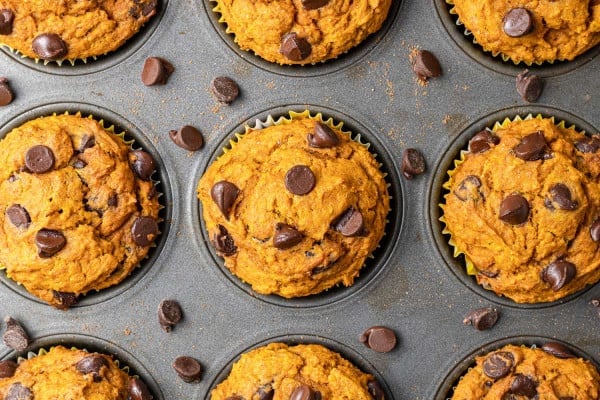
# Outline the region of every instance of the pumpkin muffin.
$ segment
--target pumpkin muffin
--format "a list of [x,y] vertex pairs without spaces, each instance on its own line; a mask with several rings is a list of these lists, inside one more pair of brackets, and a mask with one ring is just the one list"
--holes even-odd
[[359,0],[350,2],[343,0],[214,0],[217,4],[214,11],[221,14],[220,22],[227,24],[227,32],[233,34],[235,42],[244,50],[249,50],[268,61],[280,64],[312,64],[334,58],[356,46],[371,34],[378,31],[387,17],[392,0]]
[[340,400],[344,399],[363,400],[384,400],[384,393],[378,382],[369,374],[364,373],[338,354],[320,345],[309,344],[289,346],[282,343],[274,343],[246,352],[234,364],[228,377],[211,391],[210,400],[252,399],[317,399]]
[[299,114],[291,113],[292,119],[282,119],[274,125],[261,129],[247,128],[247,132],[207,169],[198,185],[198,196],[202,204],[203,215],[210,239],[218,254],[225,258],[225,266],[260,294],[276,294],[287,298],[304,296],[321,292],[338,284],[351,285],[368,257],[377,246],[384,233],[389,204],[387,185],[374,157],[365,146],[351,139],[348,133],[341,130],[341,124],[335,126],[305,113]]
[[593,0],[562,0],[548,1],[526,0],[482,0],[478,1],[464,0],[447,0],[454,6],[451,12],[458,14],[459,19],[473,36],[476,43],[495,55],[502,54],[505,59],[511,58],[515,63],[523,62],[527,64],[549,62],[560,60],[571,60],[600,43],[600,2]]
[[592,363],[588,361],[573,355],[567,347],[557,342],[548,342],[540,348],[533,348],[511,345],[507,345],[488,354],[476,357],[476,366],[472,367],[458,382],[453,394],[450,400],[486,400],[509,399],[563,399],[594,400],[600,398],[600,375]]
[[[57,346],[45,351],[27,360],[23,360],[17,364],[12,361],[0,361],[0,397],[6,400],[18,400],[27,399],[44,400],[67,399],[92,400],[125,400],[132,399],[149,400],[153,398],[146,386],[139,378],[130,377],[110,356]],[[130,396],[135,393],[136,397]]]
[[57,307],[65,308],[75,303],[79,295],[118,284],[127,277],[146,255],[158,233],[157,225],[159,205],[154,185],[150,178],[156,166],[148,153],[140,150],[132,151],[121,136],[116,135],[91,118],[65,114],[44,117],[29,121],[8,133],[0,142],[0,265],[5,269],[8,277],[21,284],[32,294]]
[[558,300],[600,280],[600,138],[586,136],[563,124],[555,124],[553,119],[538,117],[497,123],[492,130],[487,129],[476,134],[470,141],[468,150],[462,153],[444,186],[450,192],[444,196],[442,221],[446,224],[445,232],[451,235],[450,244],[456,248],[456,254],[465,253],[468,273],[475,274],[479,284],[519,303],[537,303]]
[[0,43],[18,51],[29,58],[56,61],[82,59],[103,55],[117,49],[127,40],[139,31],[142,26],[156,14],[157,0],[63,0],[58,2],[50,0],[0,0]]

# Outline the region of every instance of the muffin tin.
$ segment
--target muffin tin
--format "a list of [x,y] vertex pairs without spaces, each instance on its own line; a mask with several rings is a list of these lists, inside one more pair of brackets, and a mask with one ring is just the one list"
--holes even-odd
[[[239,51],[212,11],[213,4],[207,0],[160,1],[160,13],[119,51],[84,63],[60,66],[37,64],[5,50],[0,55],[0,74],[7,77],[16,96],[11,104],[0,109],[0,137],[25,120],[55,112],[76,111],[96,116],[124,131],[158,160],[159,171],[154,175],[162,195],[162,237],[138,270],[119,286],[89,295],[67,312],[42,304],[1,274],[0,299],[4,313],[20,320],[34,339],[31,350],[60,343],[112,353],[147,381],[157,399],[209,399],[210,388],[225,376],[233,361],[245,350],[273,341],[325,344],[380,379],[389,399],[445,399],[453,383],[481,349],[496,348],[507,341],[528,345],[549,339],[567,342],[592,360],[600,361],[600,342],[595,332],[600,320],[589,300],[600,297],[600,284],[556,303],[521,306],[478,287],[453,257],[441,230],[438,205],[448,166],[475,131],[505,117],[540,113],[561,119],[593,134],[600,128],[600,62],[597,47],[572,62],[529,68],[547,81],[541,98],[535,104],[525,104],[515,90],[515,77],[522,69],[478,50],[453,23],[443,0],[395,1],[383,29],[354,50],[336,60],[308,67],[281,67],[264,62],[252,54]],[[226,270],[208,243],[196,194],[197,181],[211,161],[245,124],[307,108],[333,118],[369,142],[388,177],[393,207],[384,239],[354,285],[307,298],[290,300],[256,294]],[[409,64],[409,53],[416,47],[432,51],[442,64],[443,75],[419,86]],[[360,334],[374,324],[394,328],[400,340],[396,349],[389,353],[376,353],[357,341]],[[147,56],[165,57],[177,68],[165,86],[145,87],[139,76]],[[191,154],[172,143],[167,132],[189,123],[204,132],[205,148]],[[241,96],[229,106],[219,105],[209,92],[210,80],[219,75],[231,76],[241,86]],[[408,147],[418,148],[426,156],[428,171],[409,182],[400,175],[401,153]],[[489,331],[478,331],[461,323],[469,310],[490,305],[500,309],[500,321]],[[195,385],[182,382],[170,365],[178,355],[191,355],[203,363],[203,379]],[[180,301],[185,318],[168,334],[158,324],[156,308],[165,297]],[[0,343],[0,358],[15,357],[15,353]]]

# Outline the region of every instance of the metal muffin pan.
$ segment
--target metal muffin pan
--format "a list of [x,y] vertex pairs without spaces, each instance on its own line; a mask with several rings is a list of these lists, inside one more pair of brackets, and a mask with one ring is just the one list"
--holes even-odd
[[[32,350],[62,343],[113,353],[143,378],[153,390],[156,399],[209,399],[210,388],[222,379],[240,352],[272,341],[324,343],[382,381],[390,399],[440,399],[476,353],[508,338],[546,338],[567,342],[597,362],[600,358],[600,340],[596,332],[600,320],[588,301],[600,297],[600,284],[564,300],[539,306],[522,306],[484,291],[460,270],[445,245],[436,213],[447,166],[476,129],[507,117],[538,113],[563,119],[593,134],[600,128],[600,60],[595,49],[573,62],[530,68],[547,82],[538,103],[525,104],[516,92],[514,77],[521,69],[467,45],[450,29],[442,0],[396,1],[382,31],[338,59],[320,65],[288,68],[264,63],[250,53],[238,51],[211,10],[214,5],[206,0],[161,1],[161,13],[122,49],[84,64],[58,66],[37,64],[7,52],[0,54],[0,74],[7,77],[17,97],[10,105],[0,108],[0,137],[21,121],[54,112],[81,111],[115,124],[157,159],[163,212],[162,235],[150,256],[132,276],[113,289],[91,294],[66,313],[40,303],[6,278],[0,279],[0,299],[4,313],[20,320],[34,339]],[[306,108],[339,121],[369,142],[388,175],[393,208],[383,241],[354,286],[292,301],[257,295],[227,272],[207,242],[196,194],[197,180],[226,144],[247,122]],[[440,60],[444,74],[421,87],[410,69],[409,54],[415,46],[432,51]],[[390,353],[378,354],[359,343],[358,336],[373,324],[392,327],[400,337],[398,347]],[[165,86],[144,87],[139,76],[147,56],[165,57],[177,68]],[[204,133],[205,148],[191,154],[173,144],[167,132],[186,124],[194,125]],[[241,96],[229,106],[218,105],[208,91],[211,79],[219,75],[230,76],[240,84]],[[409,182],[400,176],[401,152],[407,147],[419,148],[426,158],[429,171]],[[500,309],[500,321],[490,330],[481,332],[461,323],[469,310],[490,304]],[[174,298],[183,306],[184,320],[169,334],[158,325],[156,310],[161,299]],[[179,355],[191,355],[203,363],[203,379],[197,384],[186,384],[177,377],[170,363]],[[9,358],[16,354],[0,343],[0,357]]]

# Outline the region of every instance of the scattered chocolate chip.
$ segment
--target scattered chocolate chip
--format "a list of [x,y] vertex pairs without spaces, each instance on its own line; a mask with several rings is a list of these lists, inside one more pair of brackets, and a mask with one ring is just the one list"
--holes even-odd
[[116,193],[112,193],[107,200],[107,203],[108,207],[117,207],[118,205],[118,196]]
[[317,148],[328,148],[336,146],[339,144],[339,139],[335,133],[330,127],[323,123],[317,122],[314,129],[314,133],[310,133],[307,135],[307,139],[309,146]]
[[554,356],[558,358],[564,359],[571,358],[576,358],[576,357],[569,348],[561,343],[557,342],[547,342],[541,347],[545,352]]
[[102,376],[100,375],[100,371],[103,366],[108,368],[109,364],[108,362],[101,354],[91,354],[84,357],[78,361],[75,365],[76,370],[84,375],[88,374],[92,374],[92,378],[95,382],[99,382],[102,380]]
[[371,380],[367,382],[367,388],[369,392],[373,399],[374,400],[384,400],[385,396],[385,394],[381,386],[378,381],[374,380]]
[[78,149],[78,152],[84,152],[86,149],[94,147],[96,143],[95,138],[95,136],[91,135],[84,134],[81,139],[81,141],[80,145]]
[[25,155],[25,165],[28,170],[34,173],[44,173],[51,170],[54,165],[55,159],[54,155],[52,151],[49,147],[42,145],[36,145],[30,148],[29,148]]
[[13,101],[14,95],[8,83],[8,79],[4,77],[0,77],[0,106],[5,106],[9,104]]
[[141,379],[132,377],[131,376],[128,387],[130,394],[130,400],[153,400],[154,398],[145,384]]
[[311,54],[312,48],[309,42],[304,38],[299,38],[295,32],[291,32],[286,34],[281,38],[280,53],[289,60],[298,62],[303,60]]
[[311,169],[305,165],[296,165],[287,171],[285,178],[285,186],[288,191],[295,195],[303,196],[311,192],[315,186],[316,178]]
[[19,322],[13,318],[7,315],[4,319],[6,325],[6,329],[3,335],[3,341],[8,347],[17,351],[22,351],[26,349],[30,344],[30,340],[29,336],[25,330]]
[[141,79],[144,85],[149,86],[166,84],[169,77],[174,71],[173,65],[168,61],[162,58],[156,57],[150,57],[145,60],[141,76]]
[[57,300],[60,304],[55,307],[65,310],[75,305],[78,301],[78,297],[76,294],[72,293],[56,291],[53,291],[53,298]]
[[474,153],[482,153],[490,149],[492,145],[496,145],[500,143],[500,138],[496,135],[492,131],[488,129],[484,129],[473,136],[469,142],[468,147],[469,152]]
[[596,242],[600,242],[600,218],[599,216],[592,224],[590,228],[590,235],[593,241]]
[[170,332],[172,329],[172,327],[181,321],[183,314],[180,304],[175,300],[164,300],[159,304],[158,311],[158,321],[161,326],[166,332]]
[[544,82],[540,77],[534,74],[530,74],[529,70],[525,69],[525,70],[517,75],[516,80],[516,87],[517,91],[522,98],[524,100],[528,102],[535,102],[540,96],[542,92]]
[[135,218],[131,228],[132,238],[135,243],[140,246],[148,246],[153,242],[157,235],[159,231],[158,225],[155,219],[147,216]]
[[0,35],[8,35],[12,33],[13,27],[14,16],[15,16],[13,11],[9,9],[0,9]]
[[237,83],[232,79],[228,77],[223,76],[219,76],[212,80],[210,86],[210,90],[213,95],[217,100],[219,102],[223,104],[229,104],[233,102],[239,95],[239,87]]
[[533,26],[533,19],[530,13],[527,9],[523,8],[513,8],[504,16],[503,21],[503,29],[506,34],[511,37],[519,37],[524,35],[528,33],[532,30]]
[[571,192],[566,185],[561,183],[557,183],[552,186],[549,191],[550,197],[545,199],[545,204],[546,208],[553,210],[556,208],[563,210],[571,211],[577,209],[579,205],[577,201],[572,200]]
[[185,125],[178,130],[169,130],[169,136],[174,143],[178,146],[186,150],[193,151],[199,150],[203,146],[204,142],[203,137],[201,133],[198,129],[194,127],[189,125]]
[[512,194],[503,199],[500,205],[499,218],[502,220],[512,225],[518,225],[527,221],[529,216],[530,207],[526,199],[522,196],[518,194]]
[[395,333],[392,329],[382,326],[376,326],[369,328],[359,336],[359,341],[371,349],[377,352],[386,353],[393,350],[397,343],[397,339]]
[[549,158],[547,143],[542,131],[537,131],[522,138],[519,144],[513,148],[515,156],[526,161],[534,161]]
[[473,175],[469,175],[464,178],[458,186],[453,192],[456,197],[462,201],[473,200],[478,200],[481,196],[479,189],[482,185],[481,180],[477,176]]
[[221,256],[231,256],[237,252],[237,247],[236,247],[233,239],[230,235],[227,230],[224,226],[219,224],[218,226],[219,232],[214,234],[211,243],[215,248],[217,253]]
[[353,207],[350,207],[339,217],[332,223],[333,228],[340,233],[345,236],[349,237],[356,236],[360,236],[364,231],[364,220],[362,214],[357,210]]
[[585,138],[578,141],[574,144],[577,150],[584,153],[596,153],[600,148],[600,135],[597,134],[591,137],[587,136]]
[[304,9],[308,10],[312,10],[317,9],[326,5],[331,1],[329,0],[302,0],[302,5]]
[[576,268],[574,264],[563,259],[559,259],[550,264],[543,269],[541,273],[541,279],[550,285],[553,291],[557,291],[573,280],[576,274]]
[[148,153],[144,151],[140,150],[136,150],[130,153],[130,163],[133,170],[140,179],[147,181],[149,181],[151,176],[154,172],[156,168],[155,162],[152,156]]
[[490,355],[484,360],[483,365],[483,370],[484,374],[490,378],[495,379],[499,379],[509,374],[513,366],[514,362],[514,357],[512,353],[504,351],[500,351]]
[[525,396],[529,399],[535,398],[533,397],[537,395],[537,383],[530,377],[523,374],[516,374],[511,384],[510,389],[510,393],[521,396]]
[[48,258],[54,255],[64,248],[66,244],[66,239],[63,233],[59,231],[47,229],[43,228],[37,232],[35,238],[35,242],[38,249],[38,253],[39,257],[44,258]]
[[33,52],[43,60],[54,61],[59,60],[64,58],[68,52],[67,45],[60,36],[54,33],[43,33],[34,38],[32,44]]
[[273,400],[274,396],[274,390],[270,385],[266,385],[268,386],[260,387],[257,391],[257,393],[259,397],[259,400]]
[[412,55],[411,60],[412,68],[414,72],[421,81],[425,81],[431,78],[440,76],[442,72],[440,64],[437,58],[430,52],[426,50],[418,50]]
[[492,328],[496,323],[499,317],[497,309],[490,307],[484,307],[482,308],[474,309],[467,314],[463,320],[463,324],[468,325],[472,325],[475,329],[480,330],[486,330]]
[[240,192],[237,186],[230,182],[226,181],[220,181],[215,183],[211,189],[211,197],[215,203],[221,211],[227,220],[229,220],[229,215],[232,207],[236,199]]
[[184,382],[188,383],[192,383],[200,380],[202,371],[201,364],[195,359],[191,357],[187,356],[178,356],[174,361],[172,365],[174,369],[177,374]]
[[315,391],[306,385],[302,385],[294,389],[290,396],[289,400],[320,400],[321,398],[320,392]]
[[288,249],[300,243],[305,236],[293,227],[289,225],[282,223],[277,223],[275,227],[275,233],[273,237],[273,246],[279,249]]
[[401,167],[403,176],[407,179],[413,179],[415,175],[421,174],[425,172],[426,167],[425,158],[419,150],[413,148],[409,148],[404,150],[402,160],[402,165]]
[[6,215],[10,221],[15,227],[20,228],[28,228],[29,224],[30,224],[31,220],[30,216],[26,209],[22,206],[17,204],[13,204],[6,209]]
[[23,385],[19,382],[12,384],[9,389],[4,399],[5,400],[33,400],[33,394],[29,388]]
[[0,361],[0,379],[8,378],[14,376],[14,374],[16,370],[18,365],[14,361],[8,360],[2,360],[4,361]]

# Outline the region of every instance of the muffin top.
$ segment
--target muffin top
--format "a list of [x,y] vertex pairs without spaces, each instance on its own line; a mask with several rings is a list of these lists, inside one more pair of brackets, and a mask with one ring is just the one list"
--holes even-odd
[[0,0],[0,43],[7,45],[30,58],[47,60],[80,59],[102,55],[117,49],[140,29],[156,12],[157,0],[63,0],[58,2],[43,0]]
[[121,137],[109,132],[97,121],[77,115],[54,115],[29,121],[8,133],[0,142],[0,262],[9,277],[22,285],[32,294],[57,307],[69,307],[80,294],[114,285],[123,280],[146,255],[158,232],[157,222],[159,206],[154,185],[149,176],[154,170],[154,162],[148,153],[131,150]]
[[554,301],[600,280],[600,138],[586,136],[563,124],[555,125],[552,119],[533,118],[528,120],[507,121],[492,131],[485,130],[474,136],[469,143],[469,152],[463,153],[445,186],[449,191],[442,205],[444,221],[451,236],[451,243],[473,263],[478,282],[486,288],[519,302],[532,303]]
[[243,280],[251,284],[253,289],[259,293],[295,297],[318,293],[340,283],[351,285],[365,261],[377,246],[384,233],[389,204],[387,185],[375,159],[365,146],[354,141],[337,127],[307,117],[305,113],[279,124],[262,129],[250,130],[208,168],[198,184],[198,194],[210,239],[218,254],[224,257],[226,267]]
[[486,0],[475,1],[467,0],[452,0],[455,10],[463,24],[473,35],[478,44],[495,55],[499,53],[506,55],[515,62],[534,63],[551,62],[557,60],[572,60],[578,55],[595,46],[600,42],[600,2],[593,0],[564,0],[546,1],[528,0],[508,1]]
[[215,0],[217,4],[216,11],[221,13],[221,21],[227,24],[227,31],[233,34],[235,42],[244,50],[250,50],[268,61],[283,64],[311,64],[335,58],[362,42],[366,37],[380,29],[387,16],[392,0],[358,0],[349,2],[344,0]]
[[[320,345],[308,344],[289,346],[282,343],[272,343],[243,354],[234,364],[228,377],[211,391],[211,400],[274,398],[279,399],[315,399],[319,398],[331,400],[351,399],[356,400],[384,400],[384,393],[379,384],[371,375],[364,373],[338,354]],[[305,394],[302,398],[300,393]]]
[[539,348],[533,348],[511,345],[507,345],[497,350],[476,358],[476,365],[460,378],[452,396],[451,400],[504,399],[512,398],[519,399],[566,399],[591,400],[600,398],[600,376],[596,368],[588,361],[574,356],[566,346],[556,342],[550,342]]

